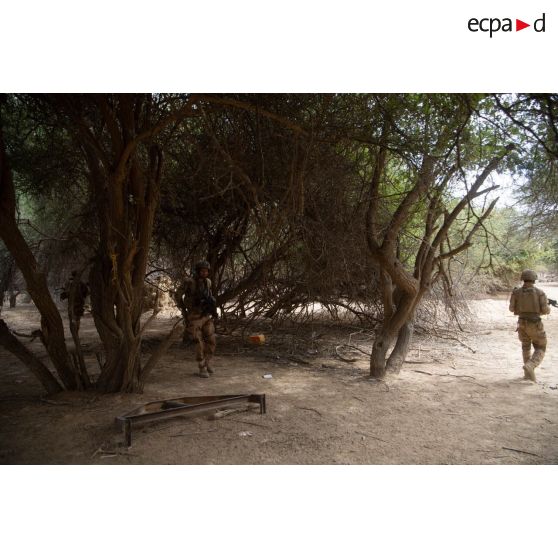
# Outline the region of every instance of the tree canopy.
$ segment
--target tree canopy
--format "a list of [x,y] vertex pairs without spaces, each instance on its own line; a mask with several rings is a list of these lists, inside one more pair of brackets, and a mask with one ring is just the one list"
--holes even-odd
[[[525,265],[557,268],[556,228],[558,143],[558,99],[557,95],[405,94],[162,94],[16,95],[2,96],[0,107],[0,259],[2,292],[12,289],[18,273],[41,315],[40,336],[52,361],[46,367],[2,325],[0,341],[34,369],[47,390],[95,388],[104,391],[141,391],[164,349],[179,337],[182,325],[177,321],[158,351],[142,361],[141,342],[149,318],[144,307],[144,291],[151,278],[166,276],[171,284],[179,283],[199,258],[208,260],[223,319],[300,317],[303,310],[318,304],[337,320],[341,314],[371,325],[377,331],[369,370],[375,378],[399,370],[407,352],[417,312],[426,298],[438,296],[450,301],[461,280],[484,274],[508,278]],[[90,284],[92,313],[104,350],[97,373],[87,369],[79,353],[79,330],[72,328],[74,348],[68,346],[53,290],[73,270]],[[516,206],[508,209],[498,204],[498,193],[508,186],[497,184],[501,176],[516,184]]]

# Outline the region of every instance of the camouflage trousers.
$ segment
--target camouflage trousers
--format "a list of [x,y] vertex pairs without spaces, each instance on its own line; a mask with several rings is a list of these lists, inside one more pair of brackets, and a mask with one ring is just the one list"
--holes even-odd
[[[517,330],[519,339],[522,345],[523,362],[533,369],[540,365],[544,357],[546,349],[547,341],[546,334],[541,320],[534,322],[519,318]],[[532,348],[534,348],[534,352],[531,353]]]
[[210,363],[216,348],[216,338],[214,324],[211,316],[195,314],[187,316],[184,338],[185,342],[188,335],[194,341],[196,358],[200,371],[210,367]]

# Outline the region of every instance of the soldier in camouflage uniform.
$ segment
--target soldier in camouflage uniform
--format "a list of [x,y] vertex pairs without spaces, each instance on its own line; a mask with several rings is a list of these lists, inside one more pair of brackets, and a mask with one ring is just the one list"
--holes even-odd
[[208,378],[214,371],[211,365],[211,360],[214,354],[216,346],[215,328],[213,318],[217,318],[216,303],[211,291],[211,281],[208,277],[210,268],[210,264],[206,261],[200,261],[195,266],[193,277],[187,277],[175,295],[175,300],[183,315],[185,325],[184,342],[189,336],[194,340],[196,347],[196,359],[198,363],[200,377]]
[[[519,316],[517,330],[519,339],[522,345],[524,378],[536,382],[535,368],[540,365],[544,357],[547,343],[546,334],[540,317],[550,313],[549,303],[546,294],[540,289],[534,286],[537,276],[533,270],[524,270],[520,278],[524,281],[523,286],[514,288],[510,300],[509,310]],[[533,346],[534,352],[530,354]]]
[[69,309],[68,307],[70,320],[75,322],[77,328],[79,331],[80,321],[84,314],[86,297],[89,296],[89,288],[79,277],[77,271],[72,271],[71,275],[64,287],[59,298],[62,300],[68,300]]

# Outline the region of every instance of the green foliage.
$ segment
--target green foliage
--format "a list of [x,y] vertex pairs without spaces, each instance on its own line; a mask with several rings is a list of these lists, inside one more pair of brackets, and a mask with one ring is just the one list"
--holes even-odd
[[477,236],[472,246],[466,255],[460,262],[462,271],[470,277],[479,274],[489,277],[492,276],[509,285],[516,283],[522,270],[527,268],[534,269],[539,272],[552,272],[558,269],[558,253],[556,249],[558,244],[555,240],[536,234],[531,234],[528,225],[526,215],[513,208],[503,208],[495,210],[487,221],[485,230]]

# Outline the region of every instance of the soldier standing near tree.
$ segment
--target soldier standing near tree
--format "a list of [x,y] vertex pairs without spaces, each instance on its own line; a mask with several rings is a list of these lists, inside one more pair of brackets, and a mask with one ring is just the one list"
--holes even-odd
[[183,315],[185,325],[184,342],[190,336],[196,344],[196,359],[198,363],[200,377],[208,378],[214,371],[211,365],[211,360],[214,354],[216,346],[215,328],[213,320],[217,318],[216,303],[211,291],[211,282],[209,278],[210,264],[206,261],[200,261],[195,265],[193,277],[187,277],[175,294],[175,300]]
[[68,310],[70,321],[76,323],[76,329],[79,330],[80,321],[84,314],[85,306],[85,301],[89,293],[89,288],[78,276],[77,271],[72,271],[71,275],[63,289],[60,296],[61,300],[68,299]]
[[[546,333],[540,315],[550,314],[549,302],[545,293],[534,285],[538,275],[533,270],[523,270],[521,278],[524,282],[521,287],[517,287],[513,290],[510,300],[509,310],[519,316],[517,328],[518,336],[522,346],[524,378],[536,382],[535,368],[540,365],[544,357],[547,343]],[[533,346],[534,352],[530,354]]]

